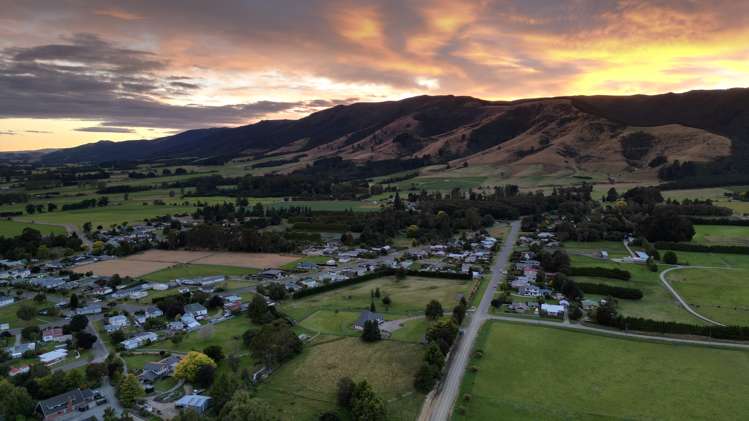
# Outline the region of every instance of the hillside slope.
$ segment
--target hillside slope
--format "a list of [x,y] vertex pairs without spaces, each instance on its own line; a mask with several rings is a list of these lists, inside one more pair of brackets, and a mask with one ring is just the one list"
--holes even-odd
[[396,101],[338,106],[312,114],[299,120],[273,120],[235,128],[198,129],[151,141],[101,142],[49,153],[43,159],[50,163],[123,160],[148,160],[180,158],[200,159],[215,157],[261,156],[305,153],[301,165],[321,157],[337,156],[356,161],[395,159],[430,156],[434,162],[444,162],[517,167],[541,165],[550,168],[616,172],[630,170],[655,172],[658,166],[675,160],[705,162],[741,152],[749,142],[749,89],[733,89],[724,91],[697,91],[680,94],[620,97],[604,96],[551,98],[504,102],[486,101],[469,97],[443,96],[422,96]]

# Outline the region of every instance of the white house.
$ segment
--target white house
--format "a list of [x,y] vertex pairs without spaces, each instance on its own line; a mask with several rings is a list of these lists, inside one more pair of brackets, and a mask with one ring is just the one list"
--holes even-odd
[[137,348],[154,341],[158,340],[158,334],[151,332],[144,332],[133,337],[121,342],[121,345],[127,350],[131,350]]
[[14,301],[15,301],[13,297],[4,295],[0,295],[0,307],[3,307],[14,303]]
[[63,349],[58,349],[39,355],[40,362],[46,365],[52,365],[65,359],[68,355],[67,349],[61,348]]
[[185,306],[185,315],[190,315],[196,319],[199,320],[207,316],[208,312],[206,308],[202,305],[197,303],[192,303]]
[[561,316],[563,315],[565,311],[565,307],[563,305],[545,304],[541,304],[541,309],[540,307],[541,312],[551,316]]

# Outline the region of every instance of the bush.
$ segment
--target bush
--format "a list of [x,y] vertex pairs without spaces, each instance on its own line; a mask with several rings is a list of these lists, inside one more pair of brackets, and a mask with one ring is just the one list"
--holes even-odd
[[749,247],[745,246],[736,246],[714,245],[713,246],[698,244],[683,243],[659,241],[655,243],[656,248],[664,250],[669,250],[691,252],[720,253],[727,254],[749,254]]
[[577,283],[578,286],[584,293],[608,296],[624,299],[638,300],[643,297],[643,293],[640,289],[622,287],[606,285],[607,284],[581,283]]
[[631,272],[624,270],[615,268],[595,267],[572,267],[569,271],[568,275],[573,276],[580,276],[599,277],[623,280],[628,281],[631,277]]
[[678,263],[678,259],[676,254],[672,251],[670,250],[666,252],[665,252],[663,256],[663,261],[664,263],[674,265]]

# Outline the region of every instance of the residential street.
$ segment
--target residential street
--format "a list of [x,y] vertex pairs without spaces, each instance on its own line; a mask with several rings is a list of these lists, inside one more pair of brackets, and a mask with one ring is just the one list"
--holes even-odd
[[511,225],[511,230],[503,240],[502,246],[492,268],[492,277],[478,307],[471,317],[468,327],[464,329],[464,332],[453,352],[454,354],[446,377],[441,388],[429,403],[425,405],[419,418],[421,420],[445,421],[449,419],[453,405],[458,395],[465,370],[470,359],[470,354],[480,328],[487,317],[491,301],[498,286],[502,280],[520,230],[520,221],[514,221]]

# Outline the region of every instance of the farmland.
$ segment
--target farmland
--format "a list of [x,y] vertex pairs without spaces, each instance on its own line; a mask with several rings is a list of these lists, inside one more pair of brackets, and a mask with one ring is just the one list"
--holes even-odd
[[186,279],[199,277],[219,275],[232,276],[243,276],[252,274],[258,271],[254,269],[226,266],[197,264],[183,264],[181,263],[174,266],[144,275],[142,279],[158,282],[165,282],[179,278]]
[[692,241],[694,243],[710,245],[718,245],[745,246],[749,245],[749,227],[735,226],[705,225],[695,225],[695,235]]
[[482,329],[475,349],[484,351],[483,358],[475,358],[469,363],[477,369],[466,372],[453,420],[535,419],[553,420],[634,419],[680,420],[685,419],[734,419],[736,415],[749,411],[749,402],[744,398],[749,391],[749,386],[743,379],[743,374],[749,367],[749,354],[744,351],[723,350],[692,346],[664,344],[613,338],[546,327],[537,327],[501,322],[489,322]]
[[667,276],[670,283],[679,293],[696,311],[713,320],[729,325],[737,325],[744,326],[749,325],[749,270],[743,269],[710,269],[688,268],[669,272]]
[[0,220],[0,236],[11,237],[19,235],[27,228],[31,228],[39,231],[42,235],[57,234],[63,234],[66,232],[64,228],[60,226],[41,224],[26,222],[21,222],[10,220]]

